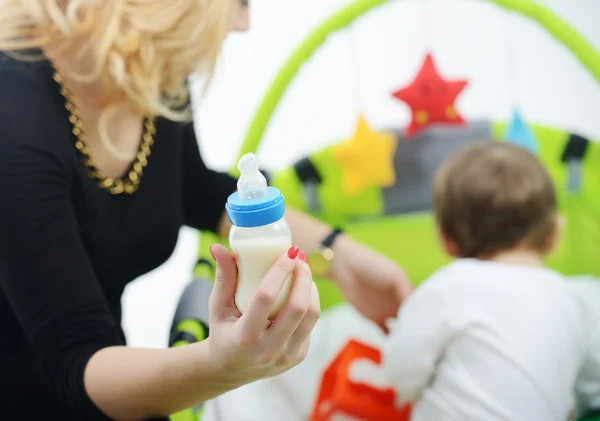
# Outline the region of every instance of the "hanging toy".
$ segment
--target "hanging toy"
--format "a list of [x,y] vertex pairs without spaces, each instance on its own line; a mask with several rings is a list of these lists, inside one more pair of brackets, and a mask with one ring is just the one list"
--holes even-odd
[[332,153],[343,168],[343,184],[345,192],[348,196],[353,196],[369,187],[386,187],[393,186],[396,180],[394,166],[394,159],[397,143],[396,137],[391,133],[373,131],[369,126],[364,117],[360,116],[353,136],[348,140],[333,147]]
[[310,421],[332,421],[336,416],[345,415],[361,421],[409,421],[411,409],[409,404],[401,408],[395,408],[396,394],[392,388],[381,389],[373,387],[361,382],[355,382],[350,379],[350,373],[352,365],[361,360],[367,360],[377,365],[381,364],[381,354],[379,350],[354,340],[350,340],[330,365],[325,371],[315,406]]
[[411,84],[394,92],[393,97],[404,102],[412,109],[412,119],[404,134],[410,138],[420,131],[433,124],[439,123],[455,125],[463,125],[465,121],[455,108],[455,102],[458,96],[467,85],[469,81],[463,80],[447,81],[439,75],[432,54],[427,54],[424,62],[419,72]]
[[511,143],[521,147],[527,150],[533,154],[537,154],[539,149],[537,140],[534,134],[527,125],[523,119],[518,109],[515,109],[510,123],[504,135],[505,140],[507,143]]

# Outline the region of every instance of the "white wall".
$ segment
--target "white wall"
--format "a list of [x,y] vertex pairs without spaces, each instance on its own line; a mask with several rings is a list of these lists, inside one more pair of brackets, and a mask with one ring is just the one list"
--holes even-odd
[[[528,120],[578,132],[600,140],[600,86],[566,50],[531,21],[508,13],[484,0],[429,0],[429,7],[423,7],[423,0],[395,0],[362,18],[352,28],[334,36],[320,49],[291,86],[266,133],[259,156],[270,169],[287,165],[300,156],[350,134],[358,111],[362,109],[374,126],[405,126],[409,117],[407,108],[390,97],[393,90],[410,81],[421,62],[428,43],[437,60],[440,72],[450,78],[468,77],[470,85],[460,98],[459,107],[467,118],[488,117],[503,119],[509,116],[513,106],[518,104]],[[298,43],[314,26],[350,0],[254,0],[252,4],[252,30],[247,34],[231,36],[225,46],[222,61],[213,84],[197,109],[197,128],[205,161],[215,168],[226,169],[231,166],[257,104],[280,66]],[[172,259],[162,267],[129,286],[124,297],[124,325],[131,345],[164,347],[173,312],[181,290],[189,279],[197,242],[197,234],[185,228]],[[537,0],[556,12],[577,29],[600,51],[600,0]]]

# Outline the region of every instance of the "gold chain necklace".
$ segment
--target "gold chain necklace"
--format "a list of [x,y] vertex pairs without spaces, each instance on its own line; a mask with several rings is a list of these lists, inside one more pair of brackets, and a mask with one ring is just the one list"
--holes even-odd
[[151,153],[151,148],[154,143],[154,136],[156,132],[155,122],[155,118],[144,118],[144,124],[145,130],[140,147],[135,160],[126,178],[116,178],[106,177],[102,172],[95,164],[91,156],[89,147],[86,143],[86,136],[83,130],[83,124],[79,110],[75,105],[73,97],[66,87],[62,76],[55,70],[53,78],[60,87],[60,92],[65,100],[65,107],[69,113],[69,120],[72,126],[72,132],[76,138],[75,146],[81,155],[83,164],[87,167],[92,177],[99,182],[99,186],[103,189],[109,191],[112,195],[131,194],[138,190],[143,171],[148,163],[148,159]]

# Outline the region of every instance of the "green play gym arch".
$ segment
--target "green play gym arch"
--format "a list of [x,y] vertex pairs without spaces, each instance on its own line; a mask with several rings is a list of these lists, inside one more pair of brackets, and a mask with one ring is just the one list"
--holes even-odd
[[[366,13],[393,0],[355,0],[332,15],[322,23],[310,34],[301,43],[287,60],[265,94],[251,123],[239,152],[238,159],[245,153],[257,151],[264,133],[273,114],[288,87],[298,73],[304,63],[308,61],[330,35],[348,27],[357,19]],[[600,54],[574,29],[556,14],[532,0],[485,0],[504,8],[508,11],[520,14],[536,22],[545,29],[571,52],[600,84]],[[235,166],[230,172],[238,177],[238,171]]]
[[[379,6],[389,3],[395,0],[356,0],[334,13],[309,34],[298,46],[288,58],[264,95],[254,116],[238,153],[238,159],[245,153],[257,151],[263,136],[275,110],[281,101],[287,89],[302,67],[324,43],[329,36],[346,28],[363,15]],[[579,33],[556,14],[532,0],[485,0],[504,8],[508,11],[518,13],[536,22],[550,33],[555,39],[569,50],[589,72],[596,81],[600,82],[600,55]],[[202,232],[199,251],[199,261],[210,261],[209,245],[220,240],[212,233]],[[206,265],[198,264],[194,270],[194,275],[212,278],[214,272]],[[331,302],[340,298],[331,288],[327,288],[327,293],[322,295],[331,296]],[[235,176],[239,175],[236,166],[229,171]],[[583,200],[591,201],[588,194]],[[383,224],[395,224],[389,221]]]
[[[306,37],[288,58],[270,85],[255,114],[239,151],[238,159],[245,153],[257,151],[266,129],[285,92],[302,67],[324,43],[329,36],[346,28],[363,15],[379,6],[389,3],[394,0],[354,0],[328,18]],[[574,222],[566,233],[570,240],[565,242],[564,249],[568,249],[550,263],[571,274],[576,273],[575,267],[600,276],[600,266],[593,263],[587,249],[572,246],[587,231],[591,238],[600,238],[600,204],[594,199],[600,192],[600,172],[594,164],[600,160],[600,148],[595,143],[585,165],[587,185],[586,192],[578,197],[566,197],[561,204],[561,208]],[[596,81],[600,82],[600,54],[574,29],[557,15],[533,0],[485,0],[512,12],[520,14],[536,22],[570,51],[589,72]],[[431,216],[419,216],[412,217],[380,218],[377,223],[366,226],[350,226],[350,234],[371,245],[374,238],[399,229],[408,236],[430,234]],[[551,151],[542,159],[549,161],[558,183],[562,183],[566,175],[561,163],[554,158],[566,135],[563,131],[541,127],[533,127],[538,137],[551,139]],[[317,281],[321,293],[322,305],[326,308],[340,301],[342,297],[331,283]],[[200,235],[199,262],[210,261],[209,245],[224,240],[207,231]],[[194,275],[212,278],[214,273],[210,266],[199,264],[194,268]],[[434,268],[443,263],[442,257],[434,253],[429,257]],[[406,250],[394,246],[395,252],[389,256],[396,259]],[[500,138],[503,124],[495,123],[495,138]],[[419,279],[427,273],[423,266],[414,271]],[[229,171],[235,176],[239,176],[236,166]],[[385,250],[391,245],[383,244],[379,251]],[[436,242],[432,240],[430,246],[436,248]]]

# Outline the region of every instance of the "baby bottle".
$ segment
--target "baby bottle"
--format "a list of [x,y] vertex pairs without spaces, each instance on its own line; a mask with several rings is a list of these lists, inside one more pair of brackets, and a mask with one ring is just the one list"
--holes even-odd
[[[285,205],[283,196],[279,190],[273,187],[268,187],[266,179],[259,170],[257,158],[254,154],[248,153],[241,158],[238,164],[238,168],[241,174],[237,184],[238,191],[228,198],[226,206],[227,213],[232,225],[229,235],[229,241],[231,249],[235,255],[239,273],[237,287],[235,295],[235,304],[242,314],[256,292],[261,281],[276,260],[291,247],[292,240],[290,227],[284,218]],[[278,297],[271,310],[270,319],[275,316],[287,299],[291,286],[291,275],[286,281]]]

